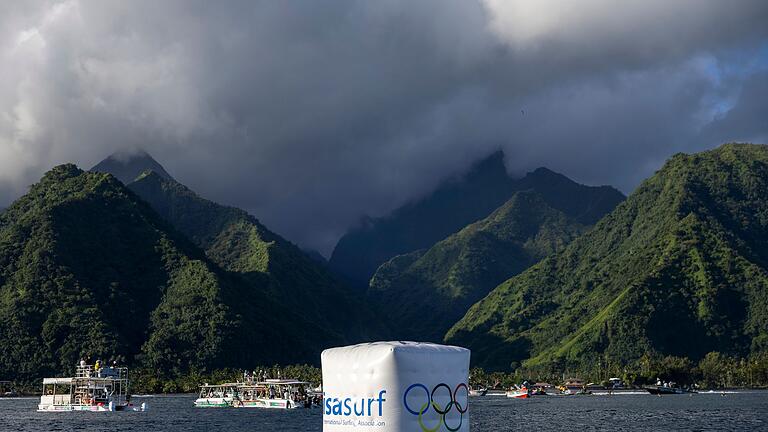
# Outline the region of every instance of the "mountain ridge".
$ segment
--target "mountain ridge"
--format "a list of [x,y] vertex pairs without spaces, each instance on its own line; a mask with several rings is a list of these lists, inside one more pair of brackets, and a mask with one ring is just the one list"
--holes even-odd
[[[318,334],[324,334],[328,344],[341,344],[366,340],[377,332],[374,325],[367,329],[362,323],[369,312],[361,300],[338,281],[325,267],[308,256],[295,245],[265,227],[257,218],[238,208],[221,205],[201,197],[183,184],[159,174],[150,169],[146,169],[127,186],[149,204],[163,219],[205,251],[206,256],[223,269],[230,272],[238,273],[245,283],[266,289],[271,297],[286,309],[300,311],[303,318],[300,322],[320,329]],[[337,307],[342,307],[353,312],[343,315],[331,313]]]
[[[581,186],[565,177],[543,167],[518,179],[509,176],[505,168],[503,152],[497,151],[488,157],[477,162],[462,176],[445,181],[427,196],[404,205],[383,218],[369,219],[360,227],[350,230],[338,242],[329,261],[329,267],[358,286],[366,288],[376,269],[382,264],[395,256],[427,248],[470,224],[487,216],[510,198],[514,192],[530,189],[540,191],[556,209],[563,204],[574,208],[584,206],[583,202],[572,201],[573,189]],[[590,199],[592,210],[586,209],[580,217],[580,222],[592,225],[601,214],[625,198],[623,194],[610,186],[592,187]]]
[[711,151],[691,155],[677,154],[591,230],[564,249],[496,287],[488,296],[471,307],[467,314],[447,333],[445,341],[471,347],[476,363],[494,369],[508,369],[516,365],[547,370],[581,367],[601,361],[631,362],[650,352],[699,358],[710,351],[745,354],[768,348],[768,317],[765,312],[768,278],[766,273],[768,229],[768,147],[758,145],[728,144]]

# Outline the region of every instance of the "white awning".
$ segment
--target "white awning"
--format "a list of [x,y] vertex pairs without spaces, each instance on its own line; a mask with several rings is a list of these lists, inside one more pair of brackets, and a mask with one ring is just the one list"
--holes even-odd
[[43,379],[43,383],[44,385],[48,384],[65,385],[70,385],[73,383],[73,379],[70,377],[66,378],[45,378]]
[[263,382],[258,382],[257,385],[304,385],[309,384],[308,382],[286,379],[268,379]]

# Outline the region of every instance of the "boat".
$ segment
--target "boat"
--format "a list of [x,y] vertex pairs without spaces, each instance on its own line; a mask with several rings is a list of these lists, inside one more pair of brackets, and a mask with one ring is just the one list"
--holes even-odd
[[210,385],[206,383],[200,386],[200,391],[198,397],[194,403],[195,407],[204,408],[227,407],[233,406],[233,402],[238,398],[238,387],[243,383],[229,383]]
[[251,383],[240,383],[237,388],[237,394],[231,406],[239,408],[258,408],[281,409],[310,408],[313,404],[318,406],[323,402],[315,396],[308,390],[309,384],[308,382],[289,379],[267,379],[267,380]]
[[468,395],[473,397],[484,396],[487,394],[488,390],[487,388],[472,388],[468,390]]
[[653,395],[663,395],[686,394],[690,394],[697,393],[693,390],[685,389],[680,387],[658,386],[648,386],[644,388],[647,392]]
[[130,402],[128,369],[123,367],[95,367],[81,362],[76,368],[75,377],[43,378],[43,391],[37,411],[46,412],[60,412],[79,411],[102,412],[125,411],[146,411],[147,405],[143,403],[137,407]]
[[19,395],[14,388],[13,382],[9,381],[0,381],[0,397],[16,397]]
[[506,396],[509,398],[521,399],[525,399],[530,398],[530,392],[528,388],[524,386],[518,389],[512,389],[506,392]]

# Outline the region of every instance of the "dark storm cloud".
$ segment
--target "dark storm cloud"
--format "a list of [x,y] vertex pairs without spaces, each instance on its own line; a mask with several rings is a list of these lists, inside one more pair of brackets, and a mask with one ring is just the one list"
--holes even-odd
[[617,4],[606,0],[577,2],[468,0],[204,2],[200,1],[116,2],[70,0],[50,3],[17,2],[0,6],[0,51],[5,77],[0,83],[0,196],[7,202],[54,164],[71,160],[88,167],[114,150],[144,147],[178,179],[212,199],[244,207],[293,241],[328,252],[339,235],[363,214],[381,215],[466,168],[473,160],[501,147],[506,150],[509,170],[518,173],[544,164],[585,182],[615,184],[627,192],[673,152],[699,150],[718,140],[765,136],[765,107],[754,94],[765,89],[768,2],[760,1],[647,1]]

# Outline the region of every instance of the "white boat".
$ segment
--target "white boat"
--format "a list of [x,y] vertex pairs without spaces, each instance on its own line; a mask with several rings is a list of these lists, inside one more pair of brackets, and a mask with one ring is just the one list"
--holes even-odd
[[89,411],[94,412],[128,411],[144,411],[148,408],[144,402],[138,408],[130,402],[128,374],[127,368],[109,367],[95,368],[90,365],[81,364],[76,367],[75,377],[50,378],[43,378],[43,391],[37,411],[49,412]]
[[312,405],[312,395],[309,390],[309,383],[302,381],[286,379],[268,379],[263,381],[252,383],[243,383],[238,386],[237,398],[233,401],[233,407],[244,408],[291,409],[309,407]]
[[473,388],[468,391],[468,395],[473,397],[484,396],[487,394],[488,390],[487,388]]
[[199,396],[194,403],[195,407],[207,408],[222,407],[231,407],[236,399],[238,394],[238,387],[243,383],[229,383],[210,385],[206,383],[200,386],[200,391]]

